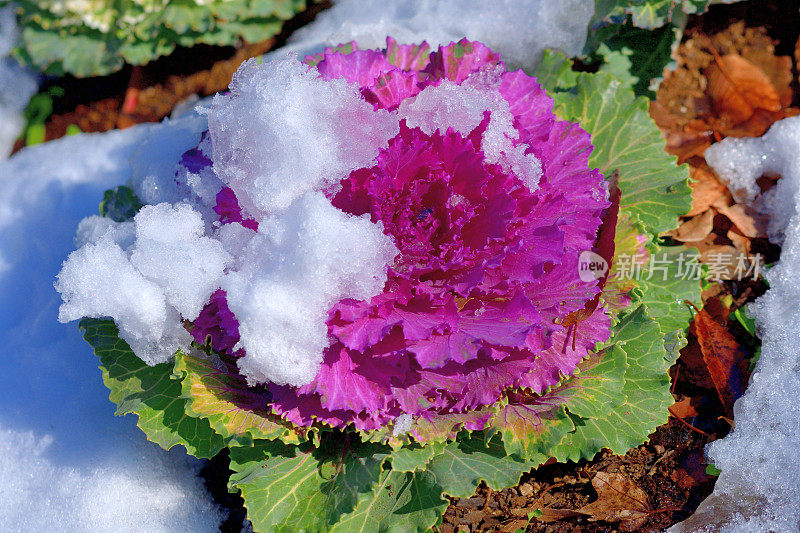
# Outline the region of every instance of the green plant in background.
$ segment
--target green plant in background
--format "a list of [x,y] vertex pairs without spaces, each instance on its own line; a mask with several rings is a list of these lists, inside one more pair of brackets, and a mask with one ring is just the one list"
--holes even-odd
[[[668,68],[672,60],[671,55],[681,40],[688,15],[704,13],[711,4],[723,3],[719,0],[595,0],[595,13],[590,23],[590,30],[584,52],[591,58],[602,60],[601,71],[607,72],[632,86],[635,94],[651,98],[655,96],[654,90],[661,78],[664,68]],[[724,3],[731,3],[739,0],[730,0]]]
[[[270,38],[279,32],[283,22],[305,8],[306,0],[62,0],[16,0],[22,42],[16,51],[18,59],[48,74],[61,75],[67,73],[82,77],[108,74],[119,69],[126,63],[141,65],[173,51],[176,46],[190,46],[200,43],[215,45],[233,45],[240,39],[249,42],[256,42]],[[0,8],[11,2],[0,0]]]
[[[64,88],[57,86],[53,86],[34,95],[30,100],[23,114],[25,121],[25,127],[20,137],[24,140],[26,146],[30,146],[42,143],[46,138],[46,123],[53,113],[55,100],[62,98],[65,94]],[[75,124],[70,124],[66,130],[66,135],[74,135],[81,132],[80,128]]]

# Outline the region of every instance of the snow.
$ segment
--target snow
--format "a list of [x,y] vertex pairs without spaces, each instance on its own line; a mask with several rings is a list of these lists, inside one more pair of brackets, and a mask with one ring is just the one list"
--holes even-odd
[[392,434],[393,437],[398,437],[407,434],[411,429],[413,421],[412,415],[406,413],[399,416],[395,419]]
[[[205,123],[196,117],[177,123],[136,127],[128,130],[99,135],[83,134],[29,148],[0,164],[0,262],[6,266],[0,270],[0,333],[5,344],[0,366],[0,513],[4,531],[217,531],[221,516],[196,475],[201,463],[186,455],[181,446],[167,453],[145,439],[132,417],[116,418],[94,356],[74,323],[64,325],[57,322],[59,299],[52,285],[62,262],[75,247],[73,237],[81,219],[96,212],[104,190],[126,182],[132,175],[131,155],[152,136],[170,130],[172,143],[188,147],[199,140],[197,126]],[[95,239],[85,224],[82,239]]]
[[166,202],[157,205],[143,207],[134,219],[136,225],[137,239],[130,256],[131,264],[146,278],[155,282],[164,289],[167,301],[187,320],[195,320],[213,292],[218,288],[218,280],[232,259],[219,241],[204,236],[205,226],[201,214],[186,204],[171,205]]
[[14,15],[14,5],[8,5],[0,10],[0,159],[7,157],[24,126],[22,112],[27,105],[30,98],[38,89],[38,80],[33,74],[8,57],[12,50],[18,38],[18,32]]
[[[181,143],[170,142],[165,129],[142,144],[153,149],[138,149],[132,171],[136,190],[155,205],[147,205],[133,218],[134,242],[130,244],[131,223],[104,223],[93,217],[78,228],[81,247],[69,256],[55,283],[64,300],[58,319],[66,322],[86,317],[112,317],[135,354],[149,364],[164,362],[192,341],[181,320],[194,320],[217,288],[227,290],[229,306],[240,322],[241,343],[247,354],[237,362],[250,383],[309,384],[315,377],[329,342],[326,323],[329,309],[342,298],[368,299],[382,291],[389,266],[398,252],[391,239],[368,217],[352,217],[334,208],[322,192],[355,169],[368,166],[399,131],[399,117],[384,110],[375,111],[345,80],[324,81],[294,56],[265,62],[249,61],[236,74],[229,94],[215,96],[207,115],[211,147],[202,140],[201,151],[212,155],[213,175],[177,172]],[[210,215],[215,182],[230,185],[247,211],[260,222],[258,234],[214,230],[220,223]]]
[[594,11],[594,0],[503,0],[488,3],[484,0],[443,1],[439,0],[339,0],[332,9],[322,12],[313,23],[295,32],[285,51],[296,51],[301,54],[316,53],[326,46],[355,41],[363,48],[380,48],[385,46],[385,38],[390,35],[403,45],[425,41],[433,47],[459,40],[464,37],[482,42],[500,54],[512,68],[532,68],[538,63],[545,48],[559,48],[571,56],[578,55],[585,44],[588,23]]
[[230,87],[230,93],[217,95],[208,113],[215,170],[220,179],[233,189],[245,211],[259,219],[263,216],[283,210],[305,193],[337,182],[351,171],[368,165],[399,131],[398,118],[383,109],[377,112],[361,96],[356,87],[341,79],[324,81],[315,70],[305,65],[295,56],[291,55],[261,62],[255,59],[245,62],[236,73]]
[[[59,321],[67,322],[86,317],[113,317],[120,329],[120,335],[142,359],[151,364],[166,362],[176,350],[190,345],[191,337],[181,323],[181,317],[190,320],[196,319],[211,295],[219,286],[220,278],[232,259],[218,240],[204,236],[205,224],[200,213],[187,204],[160,203],[154,206],[144,206],[131,222],[115,223],[93,216],[79,224],[78,239],[84,244],[69,256],[57,278],[56,289],[65,301],[59,312]],[[121,245],[131,242],[131,232],[135,232],[135,240],[124,249]]]
[[482,136],[481,145],[488,163],[497,163],[506,171],[521,177],[531,190],[537,189],[542,172],[541,164],[534,154],[525,154],[527,146],[521,143],[515,144],[520,134],[513,124],[513,117],[508,102],[499,91],[500,73],[481,71],[469,77],[460,85],[447,80],[427,87],[414,97],[403,101],[398,108],[398,115],[406,120],[408,127],[418,127],[425,133],[430,135],[437,131],[444,134],[450,128],[464,136],[468,135],[483,122],[485,112],[489,112],[489,121]]
[[338,210],[320,193],[308,193],[296,201],[281,216],[265,219],[242,253],[241,268],[229,274],[223,282],[223,288],[227,291],[229,308],[239,320],[241,341],[247,355],[238,361],[240,371],[253,383],[273,382],[279,384],[303,385],[311,382],[319,369],[323,352],[329,343],[326,324],[329,308],[344,298],[367,299],[381,292],[387,279],[387,266],[399,252],[380,226],[371,222],[368,217],[355,217]]
[[[707,446],[707,457],[722,471],[712,495],[705,500],[690,519],[674,527],[673,532],[718,531],[745,532],[759,531],[796,532],[800,527],[800,410],[796,397],[800,388],[800,311],[796,303],[800,300],[800,159],[800,116],[776,122],[763,137],[755,139],[726,139],[706,149],[706,159],[725,183],[743,199],[749,199],[772,216],[770,237],[783,245],[780,261],[765,274],[771,287],[766,294],[751,304],[747,311],[754,316],[762,344],[761,355],[746,392],[734,405],[735,429],[726,437]],[[777,186],[758,199],[756,181],[764,173],[782,175]]]
[[34,431],[17,431],[0,428],[0,469],[3,473],[3,482],[0,486],[0,513],[5,531],[82,531],[163,532],[180,530],[215,531],[219,518],[196,475],[197,463],[179,449],[164,454],[153,445],[123,434],[114,440],[118,448],[107,454],[99,464],[87,464],[77,467],[73,461],[65,461],[56,450],[56,439],[48,433],[38,437]]

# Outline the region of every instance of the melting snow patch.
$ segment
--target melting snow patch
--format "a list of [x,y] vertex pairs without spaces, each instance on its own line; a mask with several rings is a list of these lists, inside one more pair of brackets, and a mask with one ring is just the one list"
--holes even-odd
[[200,463],[185,455],[181,449],[166,453],[142,439],[123,446],[116,456],[104,458],[88,468],[77,469],[67,465],[60,465],[48,457],[48,453],[54,446],[54,439],[48,434],[38,438],[32,431],[20,432],[0,428],[0,470],[3,474],[3,482],[0,486],[0,514],[5,531],[116,531],[125,532],[216,531],[221,516],[207,496],[197,473]]
[[414,97],[403,101],[398,108],[399,117],[405,118],[409,127],[418,127],[425,133],[431,135],[437,130],[443,134],[450,128],[466,137],[484,120],[485,113],[489,112],[489,121],[482,136],[481,146],[486,155],[487,162],[499,164],[504,170],[521,177],[531,190],[537,189],[542,172],[541,164],[534,154],[526,154],[526,145],[516,143],[520,134],[513,124],[513,115],[510,110],[509,103],[499,92],[499,75],[493,81],[491,72],[482,71],[467,78],[460,86],[446,79],[438,85],[427,87]]
[[221,179],[235,192],[241,206],[252,216],[258,218],[286,209],[295,200],[307,192],[336,183],[351,171],[368,165],[399,131],[399,120],[387,111],[375,112],[372,105],[366,102],[355,87],[342,79],[324,81],[316,70],[305,65],[293,54],[283,59],[268,60],[261,65],[255,58],[243,64],[234,76],[229,93],[216,96],[208,114],[213,153],[214,169]]

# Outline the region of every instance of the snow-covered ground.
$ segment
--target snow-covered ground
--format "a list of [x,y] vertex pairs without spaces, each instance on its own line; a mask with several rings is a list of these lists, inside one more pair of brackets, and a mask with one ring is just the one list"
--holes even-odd
[[[740,201],[752,201],[755,207],[770,215],[769,237],[772,241],[783,246],[780,260],[766,275],[771,289],[748,308],[755,318],[762,345],[761,355],[746,392],[734,405],[736,428],[725,438],[710,444],[707,450],[709,458],[722,471],[712,495],[703,502],[691,518],[673,528],[675,533],[704,531],[749,532],[796,532],[800,530],[800,352],[800,241],[800,116],[776,122],[763,137],[754,139],[726,139],[708,149],[705,158]],[[760,196],[756,180],[764,174],[783,176],[775,187]]]
[[363,48],[377,48],[385,46],[385,37],[390,35],[401,44],[417,43],[424,40],[433,47],[465,38],[481,41],[495,51],[499,51],[511,68],[530,68],[537,65],[545,48],[559,48],[571,56],[578,55],[584,46],[588,23],[594,11],[594,0],[501,0],[490,2],[483,0],[339,0],[333,8],[320,14],[313,23],[297,31],[289,44],[278,53],[293,52],[304,54],[315,53],[326,46],[355,41]]
[[146,136],[158,128],[170,128],[174,136],[195,143],[198,137],[177,125],[154,125],[101,135],[83,135],[29,148],[0,165],[0,313],[0,335],[3,340],[3,353],[0,357],[0,480],[0,529],[7,531],[216,531],[221,517],[196,474],[200,464],[179,448],[167,453],[145,439],[132,417],[116,418],[95,359],[74,323],[65,325],[56,322],[60,299],[53,287],[53,280],[67,254],[74,248],[73,238],[79,220],[95,211],[105,189],[127,181],[131,173],[130,156]]
[[[116,418],[95,359],[74,323],[60,324],[57,320],[60,299],[52,284],[62,262],[75,247],[73,239],[80,219],[95,213],[104,190],[128,182],[134,172],[171,172],[181,152],[198,142],[203,120],[192,114],[180,120],[104,134],[83,134],[32,147],[0,163],[0,316],[4,352],[0,359],[0,529],[11,531],[216,531],[222,517],[196,475],[200,464],[178,448],[166,453],[145,440],[133,417]],[[296,38],[290,49],[303,53],[356,38],[369,39],[368,45],[383,45],[386,34],[393,33],[402,41],[428,40],[431,44],[467,37],[481,39],[513,61],[523,64],[523,52],[534,57],[546,46],[561,47],[573,55],[581,49],[593,4],[592,0],[570,0],[570,8],[554,9],[548,0],[507,1],[499,4],[470,1],[453,11],[449,2],[399,0],[391,2],[344,0]],[[11,96],[28,101],[22,86],[12,86]]]

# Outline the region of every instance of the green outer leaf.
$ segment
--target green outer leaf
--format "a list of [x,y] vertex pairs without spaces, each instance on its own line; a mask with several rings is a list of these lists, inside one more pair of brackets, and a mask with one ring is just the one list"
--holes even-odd
[[671,366],[675,364],[680,354],[680,350],[687,345],[686,331],[681,330],[675,330],[674,332],[666,334],[664,338],[665,356],[670,365]]
[[533,465],[541,464],[551,457],[553,447],[559,444],[567,433],[574,427],[566,412],[565,407],[557,401],[540,400],[532,404],[516,403],[512,404],[506,403],[496,406],[496,412],[491,421],[491,429],[499,431],[502,436],[504,446],[508,454],[526,459]]
[[327,531],[344,515],[353,511],[359,502],[372,496],[374,486],[381,480],[382,466],[388,455],[387,447],[357,444],[352,450],[346,446],[313,448],[310,444],[286,445],[278,441],[257,441],[253,447],[231,447],[231,468],[234,472],[229,483],[231,488],[241,490],[250,519],[256,531]]
[[442,490],[433,475],[427,472],[403,473],[391,470],[387,470],[382,473],[379,483],[371,494],[362,496],[353,512],[347,515],[331,529],[335,533],[345,533],[424,532],[429,531],[439,520],[450,502],[441,497]]
[[119,338],[117,327],[112,321],[84,318],[78,326],[84,330],[84,339],[94,347],[95,353],[100,359],[104,383],[110,390],[110,398],[118,407],[116,415],[135,413],[138,417],[138,425],[151,441],[168,450],[178,444],[183,445],[191,455],[202,458],[212,457],[223,448],[222,438],[212,430],[208,421],[188,416],[185,411],[185,400],[181,398],[181,384],[171,378],[173,371],[171,363],[148,366],[132,352],[129,346]]
[[618,49],[611,49],[606,43],[602,43],[597,53],[603,57],[603,63],[599,68],[598,72],[608,74],[620,81],[625,85],[632,88],[641,80],[632,73],[632,65],[630,57],[633,53],[629,48],[625,47]]
[[[609,391],[610,398],[605,398],[607,408],[596,418],[582,418],[573,413],[572,418],[575,428],[554,450],[555,457],[560,460],[574,460],[593,457],[601,448],[609,448],[615,453],[621,454],[645,441],[650,433],[667,420],[667,409],[674,401],[669,389],[668,369],[671,364],[663,345],[663,338],[656,322],[649,317],[644,306],[640,306],[620,320],[615,332],[613,353],[618,357],[625,356],[627,367],[624,384],[618,392]],[[566,409],[571,410],[571,402],[567,400]]]
[[538,82],[551,96],[556,92],[562,90],[568,90],[574,87],[577,83],[578,73],[572,70],[572,64],[562,52],[555,50],[549,49],[545,50],[541,61],[532,75],[535,76]]
[[391,456],[392,469],[401,472],[412,472],[425,470],[428,464],[433,457],[441,453],[444,449],[444,443],[432,443],[427,445],[421,446],[416,445],[403,447],[393,452]]
[[325,529],[319,512],[326,499],[319,489],[324,481],[319,470],[319,464],[308,447],[287,447],[279,443],[267,442],[251,448],[232,447],[230,468],[234,471],[229,482],[231,487],[240,489],[248,512],[248,517],[256,531],[307,531],[321,531]]
[[604,39],[597,47],[595,55],[602,57],[603,62],[598,71],[610,74],[632,88],[635,94],[653,99],[656,95],[651,89],[652,81],[661,79],[664,69],[673,63],[672,50],[679,43],[682,33],[678,28],[668,25],[652,31],[635,27],[628,21],[623,25],[615,25],[616,33]]
[[644,98],[635,98],[631,90],[608,74],[598,73],[594,75],[579,73],[576,94],[562,92],[555,95],[557,115],[564,119],[577,122],[592,135],[593,150],[589,159],[590,166],[598,168],[605,176],[614,170],[619,170],[619,185],[622,192],[620,209],[638,218],[647,233],[656,235],[674,228],[679,217],[689,211],[691,199],[687,168],[676,166],[675,157],[664,152],[664,142],[657,127],[650,118],[647,111],[648,101]]
[[480,410],[470,411],[462,413],[446,413],[432,414],[426,417],[420,417],[414,420],[412,424],[411,434],[420,442],[428,443],[433,442],[440,442],[448,440],[454,440],[461,429],[469,422],[483,419],[490,414],[490,408],[487,407]]
[[506,452],[527,458],[537,465],[553,455],[560,461],[590,459],[603,448],[609,448],[616,453],[623,453],[647,440],[648,435],[667,420],[667,408],[674,401],[669,391],[668,369],[677,356],[674,347],[682,337],[676,333],[672,341],[673,349],[668,353],[664,347],[664,338],[656,322],[648,316],[645,306],[639,305],[635,310],[624,315],[617,324],[605,350],[582,361],[576,374],[541,397],[529,401],[528,405],[521,404],[504,406],[503,410],[529,408],[515,420],[507,416],[495,416],[491,424],[502,433]]
[[633,23],[636,27],[651,30],[669,23],[675,23],[682,19],[683,14],[703,13],[714,0],[595,0],[595,13],[589,27],[595,30],[606,25],[619,22],[630,15]]
[[656,321],[664,335],[675,335],[677,331],[684,331],[693,315],[684,303],[686,301],[699,302],[701,293],[700,280],[692,276],[686,276],[688,263],[692,257],[698,260],[699,256],[696,250],[681,246],[673,247],[654,247],[650,253],[651,262],[646,274],[638,282],[641,292],[640,301],[646,305],[650,316]]
[[[625,352],[617,345],[613,345],[582,361],[573,376],[541,397],[527,403],[510,404],[503,407],[492,420],[493,427],[500,430],[508,454],[516,454],[538,464],[546,461],[563,442],[574,438],[569,434],[575,431],[576,423],[584,424],[589,420],[606,417],[608,411],[620,407],[625,401],[623,390],[628,367]],[[588,457],[592,457],[597,450],[586,451]]]
[[113,189],[105,191],[103,199],[100,204],[99,209],[100,216],[110,218],[117,222],[122,222],[133,218],[136,214],[144,205],[128,186],[119,186]]
[[555,395],[564,402],[571,414],[585,418],[600,418],[606,415],[609,409],[619,403],[620,397],[627,375],[628,367],[625,354],[616,353],[621,349],[619,345],[619,339],[618,335],[613,339],[617,342],[605,350],[590,356],[581,363],[575,376],[556,389]]
[[297,443],[301,441],[296,431],[291,426],[272,413],[263,400],[263,392],[254,392],[248,388],[244,378],[232,371],[228,372],[218,371],[210,361],[178,352],[175,362],[175,372],[183,376],[181,383],[182,396],[186,401],[186,410],[193,416],[207,419],[214,431],[226,439],[234,439],[240,444],[250,444],[255,439],[280,439],[288,443]]
[[499,439],[492,439],[486,444],[481,433],[477,432],[471,434],[463,432],[455,442],[447,444],[442,453],[432,458],[426,470],[433,474],[442,490],[449,495],[457,497],[468,497],[472,495],[481,481],[485,481],[490,488],[498,490],[515,485],[519,480],[522,473],[537,465],[530,462],[516,460],[508,455]]

